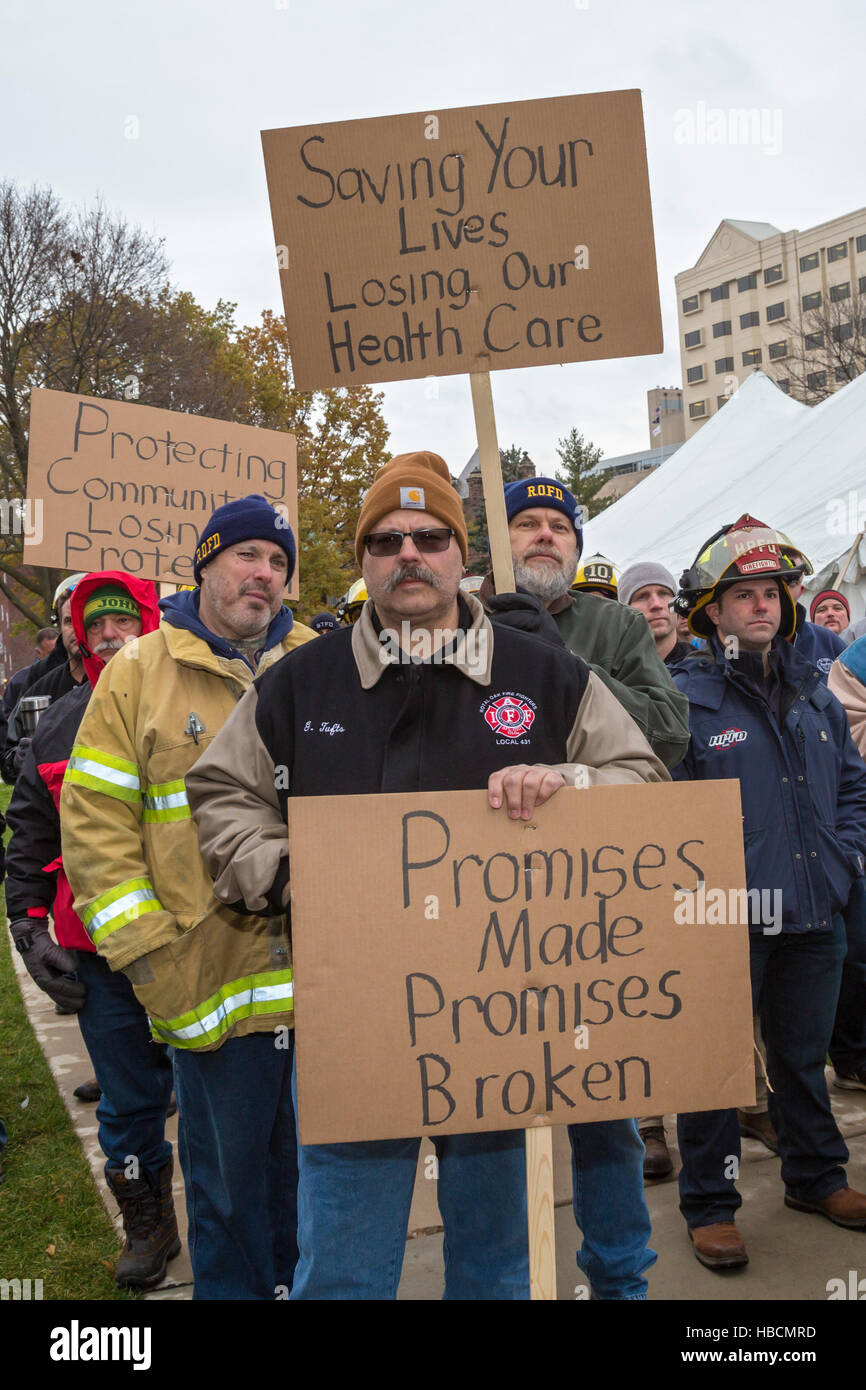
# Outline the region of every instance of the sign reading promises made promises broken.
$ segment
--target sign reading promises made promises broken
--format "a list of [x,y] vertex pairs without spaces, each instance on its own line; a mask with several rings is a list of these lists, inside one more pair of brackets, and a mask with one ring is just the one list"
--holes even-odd
[[[470,1132],[740,1106],[754,1102],[753,1032],[739,786],[735,781],[561,790],[525,824],[488,807],[485,791],[289,799],[300,1138],[306,1144]],[[329,878],[328,910],[322,911],[321,844],[341,843],[340,869]],[[683,910],[683,902],[711,900],[714,913]],[[367,828],[362,842],[351,831],[359,823]]]
[[[41,389],[32,392],[27,484],[29,500],[42,508],[40,532],[25,541],[24,563],[81,571],[120,570],[137,577],[180,584],[193,582],[193,557],[199,536],[215,508],[252,493],[264,494],[297,537],[296,440],[289,434],[136,404]],[[297,598],[297,569],[287,596]]]
[[305,389],[656,353],[663,348],[640,91],[629,90],[264,131],[262,137],[282,291],[296,386]]

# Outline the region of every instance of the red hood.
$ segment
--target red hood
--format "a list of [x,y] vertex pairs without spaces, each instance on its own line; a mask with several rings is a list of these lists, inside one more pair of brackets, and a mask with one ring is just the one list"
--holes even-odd
[[83,621],[84,604],[94,591],[108,584],[121,586],[127,591],[140,608],[142,620],[142,635],[153,631],[159,626],[160,614],[157,589],[152,581],[138,579],[121,572],[105,571],[87,574],[76,586],[73,592],[70,609],[74,633],[79,645],[82,659],[91,686],[95,686],[99,675],[106,663],[102,657],[92,654],[85,640]]

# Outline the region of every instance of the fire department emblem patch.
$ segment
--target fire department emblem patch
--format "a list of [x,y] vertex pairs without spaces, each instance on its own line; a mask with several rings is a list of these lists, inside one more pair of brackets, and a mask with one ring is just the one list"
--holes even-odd
[[514,692],[506,692],[490,698],[480,707],[484,720],[495,734],[513,740],[520,739],[528,733],[536,718],[536,705],[524,696]]
[[748,735],[747,731],[734,727],[730,727],[711,736],[708,741],[708,748],[717,748],[724,749],[745,741]]

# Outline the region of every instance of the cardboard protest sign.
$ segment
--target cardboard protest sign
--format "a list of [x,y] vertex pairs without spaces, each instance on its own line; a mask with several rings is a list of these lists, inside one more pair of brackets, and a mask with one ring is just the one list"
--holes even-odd
[[[754,1103],[753,1031],[739,785],[728,781],[561,790],[525,824],[489,808],[485,791],[289,799],[289,829],[301,1143],[323,1143],[502,1129],[738,1106]],[[340,843],[340,867],[330,866],[326,899],[322,897],[321,846]]]
[[640,91],[631,90],[475,107],[265,131],[262,137],[281,283],[296,385],[305,389],[655,353],[663,348]]
[[[193,555],[199,535],[216,507],[253,493],[262,494],[273,504],[297,537],[297,488],[296,443],[293,435],[153,407],[38,388],[32,392],[27,486],[29,505],[38,509],[40,523],[25,536],[24,563],[76,570],[118,569],[141,578],[182,584],[193,582]],[[297,569],[287,596],[294,599],[298,593]]]

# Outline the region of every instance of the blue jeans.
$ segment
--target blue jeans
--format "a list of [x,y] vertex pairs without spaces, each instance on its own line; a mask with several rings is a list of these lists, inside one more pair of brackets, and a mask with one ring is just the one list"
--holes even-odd
[[[769,1112],[778,1134],[782,1179],[789,1194],[807,1202],[819,1200],[846,1186],[845,1169],[849,1153],[831,1112],[824,1071],[825,1059],[833,1025],[847,944],[843,919],[834,915],[831,930],[773,936],[750,933],[750,959],[753,1005],[760,1016],[770,1081]],[[678,1136],[683,1168],[679,1174],[680,1208],[690,1228],[732,1220],[742,1201],[734,1185],[741,1152],[736,1110],[717,1110],[678,1115]],[[724,1047],[723,1037],[713,1044]]]
[[[290,1030],[230,1038],[214,1052],[200,1052],[172,1049],[179,1116],[179,1154],[185,1182],[188,1218],[188,1243],[193,1269],[195,1299],[271,1300],[289,1297],[297,1256],[297,1142],[291,1088],[294,1033]],[[275,1045],[281,1039],[288,1042],[287,1048]]]
[[853,884],[848,904],[843,914],[847,933],[848,948],[842,971],[841,987],[829,1052],[830,1060],[841,1071],[866,1070],[866,879],[859,877]]
[[568,1131],[572,1152],[573,1203],[576,1222],[584,1237],[577,1255],[577,1263],[588,1279],[593,1294],[599,1299],[634,1300],[646,1298],[647,1280],[641,1276],[658,1258],[648,1246],[651,1224],[644,1193],[643,1166],[645,1151],[635,1119],[569,1125]]
[[[300,1255],[291,1296],[292,1300],[389,1300],[395,1298],[403,1261],[420,1138],[299,1147],[298,1232]],[[444,1224],[445,1300],[528,1300],[529,1280],[525,1142],[523,1130],[500,1132],[439,1136],[434,1141],[439,1168],[438,1201]]]
[[96,1110],[100,1145],[107,1159],[105,1168],[124,1168],[131,1157],[137,1157],[141,1170],[156,1173],[171,1159],[172,1147],[165,1137],[165,1122],[172,1086],[172,1073],[165,1047],[153,1041],[146,1014],[125,974],[111,971],[104,959],[93,953],[77,951],[77,974],[88,990],[84,1006],[76,1016],[102,1095]]

